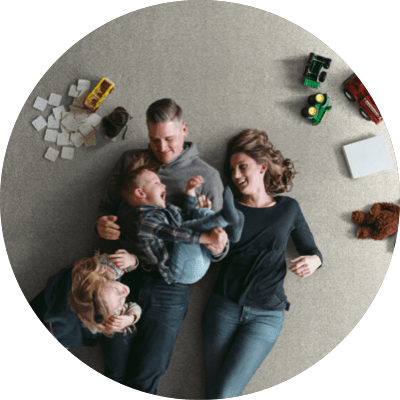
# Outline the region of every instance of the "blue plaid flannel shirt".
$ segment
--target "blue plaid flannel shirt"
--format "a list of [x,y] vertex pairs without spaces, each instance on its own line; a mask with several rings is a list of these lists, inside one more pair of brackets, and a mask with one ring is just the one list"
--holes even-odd
[[151,262],[157,265],[161,275],[168,284],[174,282],[170,277],[170,272],[168,264],[169,254],[172,248],[172,244],[177,242],[191,244],[200,244],[200,240],[201,232],[196,231],[179,226],[186,220],[190,220],[197,207],[197,201],[195,197],[189,196],[185,196],[184,210],[170,203],[166,203],[166,209],[160,206],[142,205],[137,207],[137,211],[139,218],[139,227],[138,236],[140,244]]

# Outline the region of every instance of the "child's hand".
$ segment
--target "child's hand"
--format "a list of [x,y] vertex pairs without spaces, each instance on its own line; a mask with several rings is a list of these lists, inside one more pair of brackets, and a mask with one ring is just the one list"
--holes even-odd
[[129,267],[136,265],[138,261],[136,256],[127,252],[126,250],[120,249],[115,252],[115,254],[109,255],[109,258],[112,263],[117,267],[122,270],[124,270]]
[[185,192],[186,194],[187,195],[195,197],[196,196],[195,189],[200,186],[204,183],[204,179],[199,175],[190,178],[187,184]]
[[105,326],[109,327],[114,331],[121,331],[127,327],[133,324],[136,319],[136,315],[135,314],[131,314],[129,315],[113,315],[107,319],[104,323]]
[[198,203],[198,207],[200,208],[204,208],[211,209],[212,207],[212,201],[205,196],[206,195],[202,195],[197,198]]

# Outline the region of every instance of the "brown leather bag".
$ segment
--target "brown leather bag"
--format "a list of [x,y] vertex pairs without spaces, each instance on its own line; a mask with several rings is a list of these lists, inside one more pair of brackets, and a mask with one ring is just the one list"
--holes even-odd
[[111,114],[103,118],[103,125],[105,129],[106,134],[108,138],[113,138],[120,134],[123,129],[125,128],[122,139],[125,139],[127,129],[127,125],[128,121],[132,118],[126,110],[126,109],[122,107],[118,107],[113,110]]

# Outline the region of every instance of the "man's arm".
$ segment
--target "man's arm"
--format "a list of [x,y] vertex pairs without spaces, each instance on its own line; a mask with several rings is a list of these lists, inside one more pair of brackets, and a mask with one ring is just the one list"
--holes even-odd
[[123,153],[114,167],[106,185],[106,189],[99,206],[96,218],[96,230],[100,237],[109,240],[117,240],[120,236],[120,227],[116,222],[118,218],[118,211],[121,201],[121,196],[118,181],[133,158],[135,154],[135,151],[131,150]]
[[127,151],[121,155],[114,167],[108,180],[106,185],[106,189],[101,200],[96,217],[96,222],[101,216],[113,215],[117,215],[119,205],[121,201],[121,196],[120,192],[118,188],[117,181],[119,176],[124,173],[126,163],[125,162],[128,156]]

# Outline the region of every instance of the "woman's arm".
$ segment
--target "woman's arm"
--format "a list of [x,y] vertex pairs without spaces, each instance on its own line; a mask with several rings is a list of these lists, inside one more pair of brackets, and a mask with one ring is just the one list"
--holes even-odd
[[290,271],[303,278],[308,276],[315,272],[315,270],[319,268],[322,264],[321,259],[316,255],[311,256],[301,256],[293,260],[289,261],[294,264],[294,265],[289,268]]
[[295,259],[290,261],[293,265],[288,269],[300,277],[305,277],[310,275],[315,272],[315,270],[322,266],[322,262],[323,260],[322,255],[316,244],[313,236],[301,210],[297,202],[296,203],[294,223],[294,228],[291,234],[294,243],[297,250],[301,256]]

